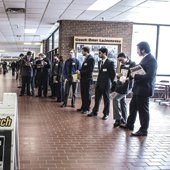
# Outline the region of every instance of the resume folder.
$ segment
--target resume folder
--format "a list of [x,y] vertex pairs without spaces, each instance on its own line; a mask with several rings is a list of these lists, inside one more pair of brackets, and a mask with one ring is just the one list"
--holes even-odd
[[137,74],[141,75],[145,75],[146,73],[144,69],[143,69],[141,65],[137,65],[135,66],[131,68],[130,69],[132,78],[133,77]]

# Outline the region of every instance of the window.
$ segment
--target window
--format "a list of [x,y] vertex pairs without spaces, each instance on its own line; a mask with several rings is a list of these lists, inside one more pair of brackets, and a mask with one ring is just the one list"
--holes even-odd
[[164,75],[170,75],[169,61],[170,61],[169,51],[170,45],[169,47],[170,33],[170,27],[168,26],[160,26],[159,42],[158,53],[157,62],[158,60],[158,67],[157,74]]
[[131,52],[132,50],[131,57],[132,61],[134,61],[138,64],[142,58],[138,56],[137,51],[137,46],[136,46],[139,42],[143,41],[147,41],[149,44],[151,48],[151,52],[155,57],[156,51],[156,42],[157,30],[157,26],[147,25],[138,25],[134,24],[133,26],[132,43],[132,48]]

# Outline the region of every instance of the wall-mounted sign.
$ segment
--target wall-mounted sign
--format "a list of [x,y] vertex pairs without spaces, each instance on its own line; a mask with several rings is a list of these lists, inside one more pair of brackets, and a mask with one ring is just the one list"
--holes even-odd
[[74,36],[74,43],[88,43],[92,44],[90,43],[99,44],[97,43],[102,44],[122,44],[122,38],[117,38],[103,37],[88,37]]

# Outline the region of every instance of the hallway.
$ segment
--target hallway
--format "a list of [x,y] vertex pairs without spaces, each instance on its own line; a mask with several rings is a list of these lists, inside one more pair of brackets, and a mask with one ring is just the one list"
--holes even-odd
[[[170,107],[163,106],[159,106],[158,103],[151,102],[150,108],[150,127],[148,136],[138,138],[134,137],[130,137],[130,132],[119,128],[113,129],[112,107],[109,120],[105,121],[101,120],[102,114],[101,112],[98,118],[90,118],[77,112],[76,109],[70,107],[64,108],[59,108],[60,104],[49,98],[40,98],[24,96],[22,97],[18,97],[19,109],[19,127],[20,149],[20,164],[21,170],[128,170],[126,169],[133,170],[165,169],[170,170]],[[15,78],[11,76],[11,72],[10,72],[4,76],[0,73],[0,101],[2,101],[3,92],[15,92],[19,95],[19,90]],[[78,99],[76,108],[80,108],[80,99]],[[139,121],[135,125],[135,132],[139,127]]]

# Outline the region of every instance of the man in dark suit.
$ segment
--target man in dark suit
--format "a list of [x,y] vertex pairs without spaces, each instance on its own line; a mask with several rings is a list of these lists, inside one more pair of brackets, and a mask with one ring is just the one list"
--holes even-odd
[[115,76],[115,69],[114,62],[108,59],[107,56],[108,52],[107,48],[100,48],[99,51],[99,56],[101,59],[98,64],[99,72],[96,85],[95,92],[95,105],[92,111],[88,116],[97,116],[99,110],[100,100],[101,102],[101,98],[103,95],[104,103],[104,108],[103,112],[104,116],[102,118],[103,120],[107,120],[109,115],[110,109],[110,97],[109,97],[111,86],[114,80]]
[[89,112],[90,108],[91,100],[91,96],[90,87],[92,83],[92,75],[95,63],[95,61],[93,57],[88,53],[90,53],[90,49],[87,47],[83,47],[82,49],[82,53],[84,57],[85,55],[85,59],[82,65],[82,67],[80,71],[80,81],[81,97],[82,105],[80,109],[77,109],[77,111],[81,111],[83,115],[84,114],[87,114]]
[[156,59],[151,55],[150,51],[150,47],[148,43],[146,42],[140,42],[137,46],[137,51],[138,55],[143,57],[143,58],[140,63],[145,72],[146,73],[142,75],[140,74],[134,74],[134,86],[132,90],[133,92],[133,96],[130,103],[130,114],[127,121],[127,124],[120,127],[126,128],[130,130],[134,130],[134,125],[136,118],[137,114],[137,110],[139,112],[139,116],[140,122],[141,127],[139,129],[136,133],[132,133],[131,136],[147,136],[149,124],[149,97],[151,97],[154,93],[155,77],[156,79],[157,64]]

